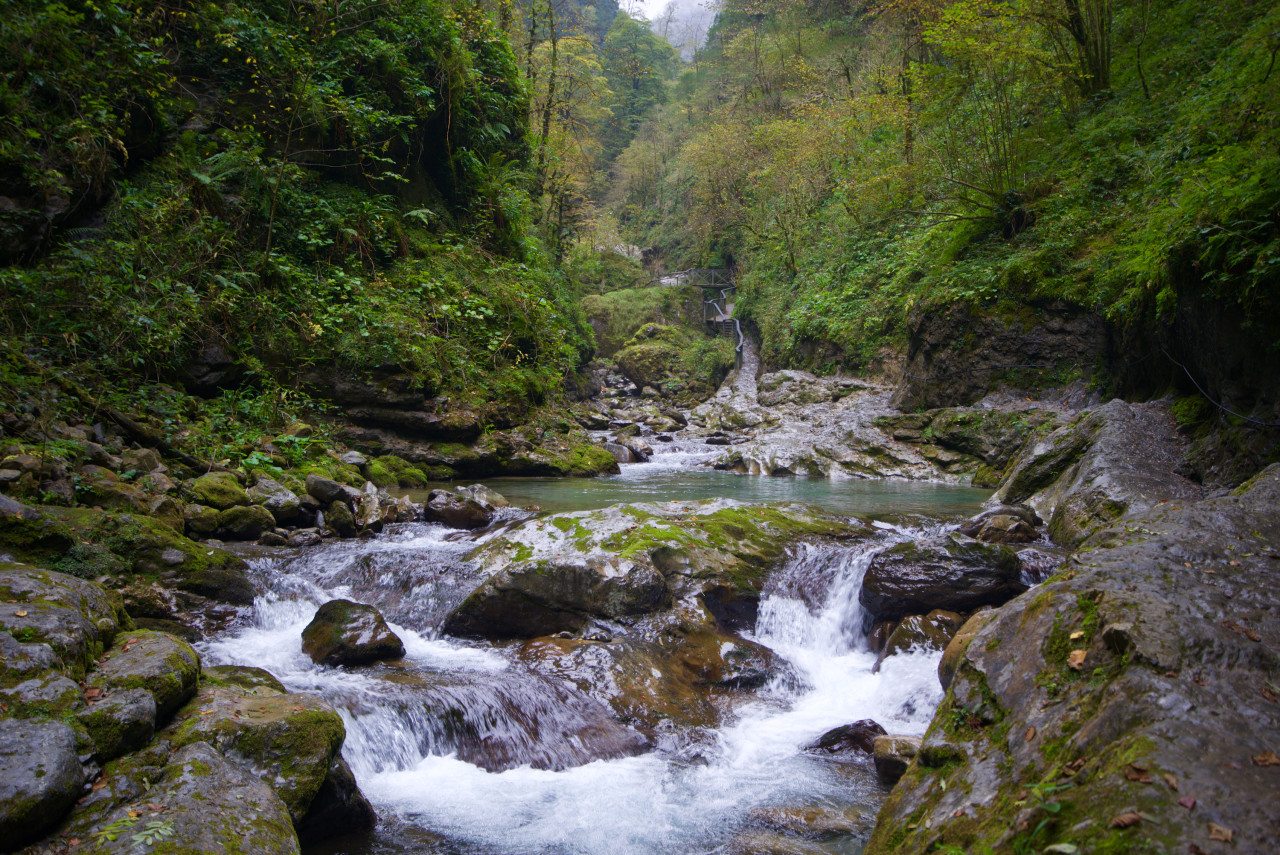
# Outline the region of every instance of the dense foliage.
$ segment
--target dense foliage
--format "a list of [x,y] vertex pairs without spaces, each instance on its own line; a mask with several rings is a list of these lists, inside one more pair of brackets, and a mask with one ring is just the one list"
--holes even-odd
[[663,248],[671,265],[733,263],[741,269],[740,312],[758,324],[769,362],[814,367],[866,367],[885,344],[900,346],[910,314],[959,301],[1003,311],[1060,299],[1102,311],[1120,326],[1159,322],[1189,297],[1234,306],[1265,342],[1280,344],[1280,71],[1280,7],[1256,0],[1215,3],[1143,0],[889,0],[873,3],[814,0],[727,0],[696,72],[691,70],[620,158],[611,206],[634,242]]
[[0,34],[8,48],[0,62],[0,244],[7,267],[0,271],[5,333],[45,348],[52,356],[136,375],[166,375],[208,344],[223,347],[269,382],[273,376],[288,384],[290,366],[314,361],[355,368],[395,366],[421,378],[426,395],[452,389],[536,402],[590,352],[590,334],[534,231],[528,185],[527,92],[507,37],[486,11],[472,4],[422,0],[330,5],[260,2],[144,3],[128,0],[51,3],[17,0],[0,20]]

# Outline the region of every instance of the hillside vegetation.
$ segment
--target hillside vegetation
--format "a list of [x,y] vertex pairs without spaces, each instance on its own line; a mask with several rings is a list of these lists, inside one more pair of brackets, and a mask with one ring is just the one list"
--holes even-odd
[[[673,84],[672,95],[618,160],[610,206],[636,243],[660,247],[670,265],[733,264],[740,270],[739,312],[758,326],[767,363],[785,367],[868,369],[887,352],[902,352],[914,321],[938,308],[965,305],[1022,323],[1047,304],[1063,302],[1105,315],[1129,359],[1156,356],[1165,378],[1187,379],[1158,353],[1162,346],[1185,363],[1230,337],[1274,363],[1280,328],[1280,17],[1276,3],[1230,0],[1220,3],[1124,0],[888,0],[872,3],[726,0],[701,61]],[[1168,333],[1180,313],[1193,325],[1212,313],[1229,318],[1215,341]]]

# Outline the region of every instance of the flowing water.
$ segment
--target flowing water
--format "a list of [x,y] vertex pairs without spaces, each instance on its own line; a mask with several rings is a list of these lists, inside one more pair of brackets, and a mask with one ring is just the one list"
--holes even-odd
[[[892,733],[922,734],[942,694],[936,677],[937,653],[893,656],[874,674],[875,655],[866,648],[857,591],[874,551],[920,533],[918,520],[910,524],[882,522],[880,540],[853,546],[799,545],[766,587],[753,637],[792,664],[793,678],[768,685],[734,707],[719,730],[681,741],[684,750],[641,750],[643,740],[576,689],[528,671],[507,649],[438,637],[438,623],[483,577],[464,557],[477,538],[423,523],[400,526],[374,540],[330,543],[280,559],[259,559],[253,564],[260,592],[250,622],[204,650],[212,663],[264,666],[292,689],[319,693],[340,711],[348,728],[344,754],[381,818],[373,838],[340,843],[323,851],[354,853],[475,853],[479,855],[610,855],[759,851],[751,841],[774,809],[817,809],[859,831],[823,845],[831,853],[858,852],[885,792],[867,763],[840,764],[806,755],[801,747],[832,727],[871,717]],[[845,513],[871,508],[882,514],[948,518],[973,512],[985,492],[933,485],[773,480],[687,470],[697,455],[679,450],[611,479],[571,482],[488,482],[517,500],[535,502],[550,510],[601,506],[615,501],[724,496],[814,501]],[[300,632],[322,602],[338,595],[377,605],[406,644],[403,662],[351,670],[317,666],[301,651]]]

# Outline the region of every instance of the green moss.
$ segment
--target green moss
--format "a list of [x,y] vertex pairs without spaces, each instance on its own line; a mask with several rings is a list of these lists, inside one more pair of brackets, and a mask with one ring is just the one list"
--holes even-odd
[[234,475],[224,472],[216,472],[203,475],[195,480],[191,487],[190,497],[195,503],[223,510],[234,506],[251,505],[251,500]]
[[428,482],[428,474],[398,456],[392,455],[384,455],[371,459],[367,465],[368,479],[378,486],[384,488],[400,487],[408,489],[425,488]]

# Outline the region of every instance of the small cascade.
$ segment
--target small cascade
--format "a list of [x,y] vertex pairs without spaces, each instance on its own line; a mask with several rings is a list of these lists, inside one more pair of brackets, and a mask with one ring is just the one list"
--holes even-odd
[[[799,748],[832,727],[871,717],[894,733],[922,733],[939,699],[935,653],[894,656],[874,675],[875,656],[865,646],[858,592],[874,551],[920,531],[887,529],[879,541],[854,545],[799,545],[765,591],[753,637],[789,661],[798,678],[768,686],[692,753],[652,749],[597,701],[568,686],[528,672],[503,650],[435,637],[441,606],[419,609],[411,604],[418,597],[455,600],[438,582],[438,566],[455,566],[474,582],[477,571],[460,558],[475,543],[427,526],[408,526],[373,541],[326,545],[286,563],[260,561],[254,569],[263,588],[251,626],[205,647],[210,662],[266,666],[291,689],[317,692],[340,710],[348,729],[344,752],[362,787],[387,819],[368,852],[419,853],[422,830],[442,835],[467,852],[511,855],[705,853],[718,851],[750,825],[757,809],[825,807],[872,818],[884,794],[869,765],[841,766],[810,757]],[[351,670],[313,665],[300,648],[300,633],[320,602],[336,595],[381,602],[397,615],[392,624],[408,651],[402,662]]]

